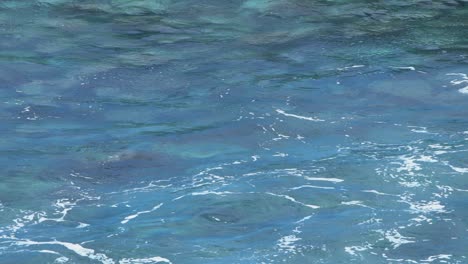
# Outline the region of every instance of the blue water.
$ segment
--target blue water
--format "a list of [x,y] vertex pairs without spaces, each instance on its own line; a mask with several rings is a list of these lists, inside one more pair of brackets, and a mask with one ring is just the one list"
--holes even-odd
[[343,0],[233,0],[93,0],[1,0],[0,5],[0,264],[78,263],[130,264],[147,263],[199,264],[224,263],[468,263],[468,2],[464,0],[425,1],[421,0],[391,0],[385,1]]

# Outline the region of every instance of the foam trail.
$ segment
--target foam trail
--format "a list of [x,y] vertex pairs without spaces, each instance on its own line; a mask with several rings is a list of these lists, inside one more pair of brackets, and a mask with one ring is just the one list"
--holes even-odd
[[[423,262],[432,262],[438,260],[450,260],[452,256],[451,254],[441,254],[437,255],[431,256],[424,260],[420,260]],[[447,263],[449,262],[445,261],[443,262]],[[442,261],[441,262],[442,264]]]
[[125,224],[129,222],[131,220],[139,216],[139,215],[149,213],[154,211],[160,208],[163,204],[164,203],[161,203],[157,205],[150,210],[138,212],[136,214],[130,215],[124,218],[125,219],[121,221],[121,224]]
[[364,190],[361,192],[369,193],[373,193],[377,195],[384,195],[393,196],[397,196],[399,195],[389,194],[385,193],[374,190]]
[[59,245],[63,246],[69,250],[81,256],[86,257],[90,259],[98,261],[104,264],[115,264],[114,260],[101,253],[95,253],[95,250],[87,248],[82,247],[81,245],[67,242],[56,241],[42,242],[33,241],[29,240],[24,240],[26,241],[19,241],[15,243],[18,245],[24,245],[28,246],[33,245]]
[[468,168],[454,167],[456,166],[449,165],[451,168],[453,170],[460,173],[468,173]]
[[347,246],[349,247],[345,247],[345,252],[346,252],[351,255],[354,256],[358,255],[357,252],[360,252],[368,250],[371,247],[369,246]]
[[393,229],[384,233],[385,239],[386,239],[392,244],[393,248],[394,249],[395,249],[402,245],[406,244],[415,243],[412,237],[406,237],[400,234],[397,230]]
[[355,68],[361,68],[366,66],[364,65],[351,65],[353,66],[348,66],[341,68],[337,68],[337,70],[342,71]]
[[154,263],[158,263],[162,262],[172,264],[172,262],[168,259],[157,256],[156,257],[137,259],[130,259],[126,258],[119,261],[119,264],[146,264],[146,263],[150,264]]
[[328,178],[312,177],[305,177],[306,180],[315,181],[326,181],[338,183],[339,182],[343,182],[344,180],[336,178]]
[[267,192],[267,194],[278,197],[281,197],[291,201],[298,204],[314,209],[316,209],[320,208],[320,206],[308,204],[303,203],[296,200],[292,197],[287,195],[281,195]]
[[366,205],[361,201],[354,200],[354,201],[341,202],[342,205],[357,206],[363,207],[366,208],[375,209],[371,207]]
[[404,66],[400,67],[402,66],[398,67],[393,66],[390,68],[405,70],[415,71],[416,70],[415,67],[409,66]]
[[229,194],[236,194],[236,193],[228,191],[219,192],[213,191],[203,191],[201,192],[193,192],[192,194],[193,196],[210,195],[210,194],[223,196]]
[[305,188],[309,188],[324,189],[336,189],[333,187],[325,187],[321,186],[307,185],[302,185],[300,186],[291,188],[291,190],[296,190]]
[[[451,84],[454,85],[459,85],[464,83],[468,83],[468,75],[463,73],[450,73],[446,75],[456,76],[460,76],[462,78],[460,79],[456,79],[451,81]],[[463,94],[468,94],[468,86],[465,87],[458,90],[458,91]]]
[[326,121],[324,120],[312,117],[303,116],[292,114],[287,113],[284,111],[280,109],[276,109],[276,112],[280,114],[285,116],[292,117],[305,120],[317,122]]
[[54,251],[48,250],[39,250],[38,252],[47,254],[51,254],[60,255],[60,253]]
[[295,241],[296,242],[302,240],[301,238],[297,237],[294,235],[287,235],[289,236],[285,236],[279,239],[277,246],[279,247],[280,251],[282,251],[290,253],[295,253],[296,251]]

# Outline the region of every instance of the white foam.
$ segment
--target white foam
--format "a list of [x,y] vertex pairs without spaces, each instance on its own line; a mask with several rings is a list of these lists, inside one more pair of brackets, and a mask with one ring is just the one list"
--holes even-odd
[[174,201],[175,201],[183,198],[187,196],[188,195],[182,195],[177,197],[173,199],[171,200]]
[[56,259],[55,259],[54,263],[59,263],[57,264],[65,263],[69,261],[69,258],[63,256],[61,257],[60,257]]
[[421,185],[421,183],[414,181],[403,181],[399,182],[400,185],[410,188],[414,188],[422,186]]
[[422,155],[416,160],[419,161],[431,163],[434,163],[439,161],[430,156]]
[[[139,192],[145,192],[152,191],[159,188],[164,189],[172,186],[172,184],[160,185],[156,183],[164,182],[168,182],[171,180],[169,179],[167,180],[157,180],[149,182],[146,186],[141,187],[137,187],[123,191],[124,193]],[[116,194],[121,192],[111,192],[108,194]]]
[[42,253],[51,254],[60,255],[60,253],[50,250],[39,250],[38,252]]
[[363,221],[357,224],[359,225],[363,225],[366,224],[364,225],[373,224],[378,224],[382,223],[383,219],[379,218],[378,218],[370,217],[372,218]]
[[361,192],[372,193],[379,195],[385,195],[392,196],[396,196],[398,195],[389,194],[381,192],[374,190],[364,190]]
[[413,172],[422,170],[421,165],[416,161],[423,162],[433,163],[438,161],[431,156],[421,155],[419,157],[415,156],[411,156],[403,155],[398,158],[403,161],[401,162],[403,163],[397,163],[401,165],[400,167],[396,169],[398,173],[399,172],[406,172],[410,175],[414,175],[415,173]]
[[435,149],[449,149],[452,147],[448,146],[443,146],[439,144],[430,144],[429,147]]
[[216,195],[223,196],[229,194],[237,194],[232,192],[226,191],[221,192],[211,191],[203,191],[201,192],[193,192],[192,194],[193,196],[210,195]]
[[299,186],[291,188],[291,190],[296,190],[305,188],[309,188],[324,189],[336,189],[333,187],[325,187],[321,186],[307,185],[302,185],[300,186]]
[[277,152],[277,153],[271,156],[278,157],[285,157],[289,155],[286,153]]
[[415,224],[410,224],[409,226],[413,225],[418,226],[420,226],[423,222],[431,224],[432,223],[432,219],[427,217],[424,215],[419,215],[416,217],[409,220],[415,222]]
[[345,252],[353,256],[355,256],[358,254],[355,252],[361,252],[367,250],[371,248],[368,244],[367,246],[353,246],[345,247]]
[[314,209],[316,209],[320,208],[320,206],[308,204],[303,203],[296,200],[292,197],[287,195],[283,195],[271,193],[267,192],[267,194],[272,195],[277,197],[281,197],[298,204]]
[[400,172],[405,171],[409,173],[407,174],[414,175],[414,171],[418,171],[422,169],[421,168],[419,164],[415,162],[414,156],[409,157],[405,156],[401,156],[400,158],[403,162],[403,164],[401,164],[401,167],[397,168],[397,172]]
[[453,170],[460,173],[468,173],[468,168],[454,167],[456,166],[449,165],[451,168]]
[[409,259],[398,258],[400,259],[389,258],[385,253],[382,253],[382,257],[384,257],[387,261],[391,261],[393,262],[389,262],[387,263],[399,262],[401,263],[402,262],[418,264],[420,264],[419,262]]
[[155,206],[150,210],[137,212],[136,214],[130,215],[124,218],[125,219],[121,221],[121,224],[125,224],[131,220],[139,216],[139,215],[149,213],[154,211],[160,208],[163,204],[164,203],[161,203]]
[[277,246],[279,247],[280,251],[282,251],[290,253],[296,253],[296,249],[295,242],[302,240],[301,238],[297,237],[294,235],[287,235],[289,236],[285,236],[279,239],[278,242]]
[[463,94],[468,94],[468,86],[465,87],[458,90],[458,91]]
[[404,244],[415,243],[412,237],[406,237],[400,234],[397,230],[393,229],[384,233],[385,239],[387,239],[391,244],[392,242],[393,249],[395,249]]
[[60,199],[55,202],[54,207],[58,208],[55,213],[60,215],[60,216],[56,218],[51,218],[43,216],[46,215],[43,213],[37,214],[41,216],[38,220],[39,223],[46,221],[62,222],[66,221],[65,218],[67,216],[68,212],[72,210],[77,204],[79,202],[83,200],[98,200],[101,198],[99,197],[90,197],[86,196],[86,197],[78,199],[74,201],[73,202],[67,199]]
[[[7,231],[11,232],[13,234],[20,230],[21,229],[27,224],[31,222],[36,218],[42,214],[44,213],[40,212],[34,212],[19,218],[17,218],[13,220],[14,224],[7,226],[3,228],[0,228],[0,233]],[[30,212],[22,211],[22,213],[28,213]]]
[[297,224],[301,223],[310,219],[313,215],[309,215],[309,216],[304,217],[296,222],[295,223]]
[[442,213],[446,212],[445,210],[445,206],[440,203],[440,201],[433,201],[425,202],[427,201],[423,201],[419,202],[407,202],[410,204],[410,208],[415,211],[421,213],[431,213],[435,212],[438,213]]
[[458,85],[464,83],[468,83],[468,75],[464,73],[449,73],[445,75],[454,76],[460,76],[461,78],[462,79],[457,79],[450,81],[452,85]]
[[72,172],[71,174],[70,172],[70,176],[78,178],[84,178],[82,179],[92,180],[93,178],[91,177],[83,176],[79,173]]
[[411,201],[411,198],[408,196],[403,196],[400,202],[406,203],[410,205],[410,209],[414,212],[419,214],[436,213],[444,213],[446,212],[445,207],[441,202],[437,200],[429,201],[424,200],[418,201]]
[[363,202],[359,201],[350,201],[348,202],[341,202],[341,204],[346,205],[359,205]]
[[276,112],[280,114],[285,116],[292,117],[305,120],[317,122],[326,121],[318,118],[303,116],[292,114],[287,113],[284,111],[280,109],[276,109]]
[[451,254],[441,254],[437,255],[431,256],[424,260],[420,260],[423,262],[432,262],[436,260],[450,260],[452,256]]
[[145,258],[135,259],[131,259],[125,258],[119,261],[119,264],[145,264],[158,263],[162,262],[171,264],[172,262],[168,259],[162,257],[156,256],[157,257]]
[[[450,73],[446,75],[459,76],[460,76],[459,80],[458,78],[451,81],[450,81],[452,85],[459,85],[464,83],[468,83],[468,78],[467,74],[461,73]],[[458,91],[463,94],[468,94],[468,86],[465,87],[458,90]]]
[[84,228],[90,226],[89,224],[84,223],[80,222],[78,226],[75,228]]
[[114,260],[113,260],[102,253],[95,253],[95,250],[87,248],[82,247],[81,245],[67,242],[55,241],[44,242],[40,242],[28,240],[22,240],[24,241],[19,241],[15,243],[18,245],[24,245],[28,246],[33,245],[60,245],[81,256],[86,257],[93,260],[99,261],[104,264],[115,264]]
[[307,177],[303,177],[307,180],[314,181],[325,181],[338,183],[339,182],[343,182],[344,180],[336,178],[327,178],[315,177],[311,177],[305,176]]
[[398,67],[392,66],[391,68],[404,70],[408,70],[415,71],[416,69],[416,68],[412,66],[408,66]]
[[366,66],[364,65],[351,65],[353,66],[348,66],[341,68],[337,68],[337,70],[342,71],[355,68],[361,68]]
[[427,130],[427,127],[410,126],[409,126],[407,127],[412,128],[411,131],[415,133],[420,133],[431,134],[435,134],[437,133],[432,133]]
[[341,202],[342,205],[354,205],[364,207],[370,208],[371,207],[367,206],[361,201],[354,200],[354,201]]

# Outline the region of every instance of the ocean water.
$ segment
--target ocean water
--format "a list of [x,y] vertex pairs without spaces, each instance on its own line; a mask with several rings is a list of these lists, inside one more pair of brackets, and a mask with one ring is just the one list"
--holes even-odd
[[176,264],[249,263],[468,263],[468,2],[464,0],[388,0],[384,1],[342,0],[1,0],[0,5],[0,264],[84,263],[122,264],[171,263]]

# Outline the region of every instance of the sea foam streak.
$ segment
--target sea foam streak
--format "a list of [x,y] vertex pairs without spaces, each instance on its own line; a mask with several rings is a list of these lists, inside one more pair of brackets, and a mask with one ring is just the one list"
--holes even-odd
[[325,120],[313,117],[302,116],[293,114],[286,113],[286,112],[280,109],[276,109],[276,112],[280,114],[285,116],[292,117],[305,120],[317,122],[325,121]]
[[[116,262],[111,258],[102,253],[95,253],[95,250],[88,248],[86,248],[78,244],[68,242],[54,241],[41,242],[29,240],[22,240],[15,243],[15,244],[20,245],[30,246],[37,245],[60,245],[75,253],[80,256],[89,258],[90,259],[98,261],[104,264],[115,264]],[[172,263],[169,259],[157,256],[156,257],[144,258],[126,258],[122,259],[117,263],[122,264],[136,264],[159,263],[163,262],[171,264]],[[60,254],[56,252],[48,250],[42,250],[39,252],[43,253]],[[68,258],[63,257],[58,258],[64,262],[68,261]]]
[[105,254],[101,253],[95,253],[95,250],[83,247],[81,245],[67,242],[56,241],[40,242],[28,240],[23,240],[25,241],[19,241],[15,243],[18,245],[24,245],[28,246],[35,245],[60,245],[81,256],[86,257],[90,259],[99,261],[104,264],[115,264],[114,260],[106,256]]
[[[456,79],[451,81],[451,84],[454,85],[459,85],[464,83],[468,83],[468,75],[463,73],[450,73],[446,75],[456,76],[460,76],[462,78],[460,79]],[[467,86],[463,88],[460,88],[458,91],[463,94],[468,94],[468,86]]]
[[160,208],[163,204],[164,203],[161,203],[155,206],[150,210],[138,212],[136,214],[130,215],[124,218],[125,219],[121,221],[121,224],[125,224],[131,220],[139,216],[139,215],[149,213],[154,211]]
[[158,263],[162,262],[171,264],[172,262],[169,260],[168,259],[157,256],[157,257],[146,258],[136,259],[130,259],[126,258],[119,261],[119,264],[146,264]]
[[292,197],[287,195],[284,195],[276,194],[268,192],[267,194],[278,197],[284,198],[294,203],[302,205],[306,207],[313,208],[311,209],[316,209],[320,208],[320,206],[308,204],[303,203],[299,201],[298,201]]

